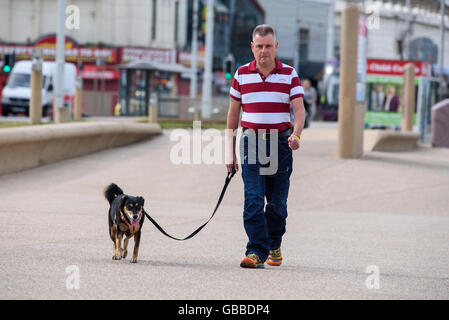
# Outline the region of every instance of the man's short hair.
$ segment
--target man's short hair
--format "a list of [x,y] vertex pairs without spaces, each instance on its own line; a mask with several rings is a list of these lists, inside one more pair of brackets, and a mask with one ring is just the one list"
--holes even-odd
[[263,37],[269,34],[272,34],[276,42],[276,36],[274,28],[269,25],[265,24],[263,24],[255,27],[253,31],[252,36],[253,42],[256,35]]

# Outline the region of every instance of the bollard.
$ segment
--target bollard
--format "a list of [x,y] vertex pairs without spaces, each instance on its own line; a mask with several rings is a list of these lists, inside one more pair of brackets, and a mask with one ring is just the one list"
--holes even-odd
[[158,94],[155,92],[154,92],[150,94],[149,104],[148,115],[148,121],[151,123],[157,123],[158,119],[157,120],[158,106]]
[[404,110],[402,120],[402,126],[401,131],[413,131],[413,119],[415,108],[415,85],[414,64],[408,63],[404,69]]
[[195,109],[194,114],[194,121],[201,121],[201,110],[199,109]]
[[78,76],[77,83],[76,88],[75,86],[74,105],[74,113],[73,117],[75,121],[83,119],[82,118],[82,105],[83,101],[82,92],[82,80],[80,76]]
[[70,116],[69,111],[67,107],[60,107],[56,108],[55,122],[58,123],[62,123],[69,122],[70,118]]
[[41,122],[42,112],[42,63],[39,57],[35,57],[33,60],[32,65],[31,79],[30,80],[31,92],[29,110],[29,118],[30,124],[38,124]]
[[178,90],[177,81],[177,77],[175,73],[173,73],[170,79],[171,88],[170,91],[170,95],[173,97],[177,97],[178,95]]
[[149,108],[149,116],[148,121],[151,123],[157,123],[158,119],[157,118],[157,106],[153,105],[150,105]]
[[[358,39],[359,21],[359,10],[357,5],[352,4],[348,4],[342,13],[341,44],[339,101],[338,106],[338,156],[341,158],[356,158],[361,156],[363,152],[363,148],[358,147],[359,138],[356,133],[357,123],[360,119],[356,111],[356,94],[357,72]],[[363,131],[359,134],[363,135]]]
[[74,103],[74,120],[81,120],[82,118],[82,88],[77,88],[79,87],[75,88]]

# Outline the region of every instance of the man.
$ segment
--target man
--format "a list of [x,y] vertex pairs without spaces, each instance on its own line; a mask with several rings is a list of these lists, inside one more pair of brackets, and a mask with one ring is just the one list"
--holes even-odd
[[383,106],[384,98],[385,96],[383,92],[383,88],[382,84],[376,84],[375,86],[375,90],[372,91],[371,100],[372,100],[371,109],[373,111],[381,111],[383,110]]
[[316,105],[317,95],[316,91],[311,85],[311,83],[309,79],[305,79],[302,84],[304,92],[304,98],[303,96],[306,111],[307,111],[304,128],[308,128],[309,127],[310,121],[312,121],[314,116],[316,112]]
[[[245,230],[249,240],[247,244],[245,256],[239,266],[247,268],[263,268],[265,261],[272,266],[279,266],[283,260],[280,249],[282,238],[284,234],[287,215],[287,199],[289,187],[289,180],[292,170],[292,150],[298,150],[300,137],[304,125],[305,113],[303,99],[304,92],[297,74],[295,70],[276,59],[278,45],[273,28],[267,25],[259,25],[254,29],[251,47],[255,60],[240,68],[236,71],[230,91],[230,101],[227,122],[228,133],[233,133],[238,127],[240,110],[243,109],[241,124],[243,128],[242,140],[240,141],[245,200],[243,217]],[[277,170],[274,174],[266,175],[261,173],[265,166],[259,157],[260,146],[269,151],[273,144],[278,147],[270,157],[276,156]],[[238,169],[235,151],[236,138],[233,136],[230,140],[233,158],[228,160],[226,165],[228,172]],[[290,102],[294,113],[294,129],[290,121]],[[253,164],[249,160],[254,153],[258,154]],[[277,134],[271,134],[275,129]],[[268,201],[265,207],[265,197]],[[252,137],[258,141],[251,141]]]

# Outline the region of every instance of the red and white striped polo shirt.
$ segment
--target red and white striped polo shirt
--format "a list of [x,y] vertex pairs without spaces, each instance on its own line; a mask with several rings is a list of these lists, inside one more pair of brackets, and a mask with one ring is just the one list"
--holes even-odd
[[230,90],[230,97],[237,101],[241,101],[243,110],[241,122],[241,126],[251,129],[275,129],[282,131],[292,127],[290,120],[290,101],[296,98],[304,96],[304,91],[299,78],[294,68],[282,63],[277,59],[275,59],[275,69],[265,78],[257,69],[255,60],[239,68],[236,72]]

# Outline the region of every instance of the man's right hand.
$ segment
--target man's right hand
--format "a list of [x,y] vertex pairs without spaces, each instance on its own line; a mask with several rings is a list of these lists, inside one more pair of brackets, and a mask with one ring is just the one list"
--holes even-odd
[[236,139],[234,134],[238,127],[241,108],[241,102],[230,98],[230,100],[227,118],[227,129],[226,131],[228,135],[228,143],[229,143],[228,147],[229,155],[228,153],[229,158],[230,158],[232,154],[232,161],[231,159],[226,159],[226,167],[228,172],[232,174],[233,168],[237,173],[238,167],[237,160],[235,151]]
[[235,169],[236,173],[238,170],[238,165],[237,160],[235,154],[233,158],[233,163],[231,164],[226,164],[227,171],[230,173]]

